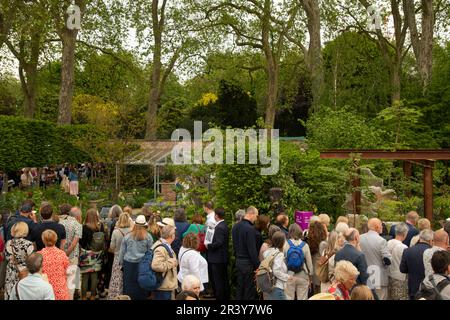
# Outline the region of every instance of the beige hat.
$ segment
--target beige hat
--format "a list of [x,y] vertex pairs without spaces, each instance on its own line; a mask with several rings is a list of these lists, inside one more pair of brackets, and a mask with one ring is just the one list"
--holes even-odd
[[328,293],[319,293],[315,295],[314,295],[307,300],[335,300],[335,298],[332,294]]
[[144,215],[140,215],[136,218],[135,223],[135,225],[142,226],[146,226],[148,225],[146,221],[146,219]]
[[176,229],[175,223],[173,219],[171,218],[163,218],[161,222],[157,222],[158,225],[162,227],[166,226],[167,225],[173,226]]

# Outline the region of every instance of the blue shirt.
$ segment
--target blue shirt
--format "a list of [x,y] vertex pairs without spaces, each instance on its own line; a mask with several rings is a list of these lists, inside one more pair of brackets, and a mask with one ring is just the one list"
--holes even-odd
[[[35,273],[28,276],[21,280],[20,281],[17,288],[19,295],[20,300],[55,300],[54,292],[52,287],[47,281],[43,280],[41,275],[39,273]],[[10,300],[19,300],[16,295],[16,289],[15,287],[11,290]]]
[[123,260],[132,263],[138,263],[142,259],[146,252],[150,250],[153,244],[153,240],[151,236],[147,234],[147,238],[143,240],[136,240],[133,238],[131,232],[124,237],[121,245],[120,254],[120,264],[123,264]]

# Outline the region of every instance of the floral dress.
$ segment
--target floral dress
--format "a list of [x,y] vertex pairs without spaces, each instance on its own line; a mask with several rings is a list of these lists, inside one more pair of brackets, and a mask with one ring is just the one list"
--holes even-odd
[[34,252],[34,247],[31,241],[22,238],[15,238],[8,241],[6,245],[5,255],[8,263],[6,269],[5,292],[5,300],[8,300],[10,295],[16,284],[19,280],[18,271],[26,268],[26,260],[29,255]]
[[60,250],[54,246],[52,247],[47,247],[38,252],[43,255],[43,264],[42,268],[44,273],[48,276],[49,283],[52,285],[54,292],[55,300],[69,300],[69,293],[66,278],[66,273],[69,266],[69,260],[64,251]]
[[109,284],[108,293],[108,300],[114,300],[117,296],[122,295],[123,291],[123,273],[121,269],[120,260],[120,253],[121,243],[124,236],[130,232],[130,228],[116,228],[113,233],[112,238],[112,245],[115,249],[114,258],[112,268],[111,279]]

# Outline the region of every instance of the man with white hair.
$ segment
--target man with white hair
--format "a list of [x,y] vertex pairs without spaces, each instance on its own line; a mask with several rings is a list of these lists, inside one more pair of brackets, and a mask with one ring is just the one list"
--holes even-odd
[[369,276],[367,273],[367,264],[366,259],[364,253],[360,251],[360,246],[359,242],[360,240],[360,236],[358,230],[354,228],[350,228],[344,235],[346,241],[344,245],[335,255],[335,264],[341,260],[345,260],[350,262],[359,270],[359,275],[357,279],[357,283],[365,285]]
[[414,246],[409,248],[404,251],[400,265],[400,271],[403,273],[408,274],[408,293],[411,300],[414,300],[417,292],[418,292],[420,284],[424,279],[425,275],[425,270],[423,261],[423,257],[425,250],[431,248],[433,243],[433,230],[426,229],[421,232],[419,238],[419,243]]
[[361,235],[360,240],[360,246],[366,258],[366,261],[368,265],[368,273],[373,275],[368,280],[367,285],[372,289],[374,289],[380,300],[387,300],[388,292],[388,267],[391,263],[391,255],[388,249],[386,240],[380,236],[383,228],[381,220],[377,218],[371,218],[368,222],[368,227],[369,231],[366,233]]
[[[408,227],[408,233],[403,243],[409,247],[410,245],[411,239],[415,236],[419,234],[419,233],[418,229],[414,226],[418,223],[419,217],[418,213],[414,211],[411,211],[407,213],[406,217],[406,221],[405,221]],[[390,230],[390,231],[389,235],[393,238],[395,237],[395,233],[396,225],[393,225]]]
[[425,275],[424,284],[428,287],[433,287],[428,277],[433,274],[433,269],[431,264],[431,260],[434,253],[438,251],[444,251],[448,249],[449,243],[449,237],[447,233],[443,230],[439,230],[434,233],[433,242],[433,247],[424,251],[423,257],[423,261],[425,270]]
[[408,248],[403,242],[407,235],[408,231],[408,227],[405,223],[401,223],[396,226],[396,235],[395,239],[392,239],[387,242],[387,247],[392,256],[391,263],[389,267],[389,274],[388,297],[389,300],[408,300],[407,296],[406,275],[400,272],[400,264],[404,250]]

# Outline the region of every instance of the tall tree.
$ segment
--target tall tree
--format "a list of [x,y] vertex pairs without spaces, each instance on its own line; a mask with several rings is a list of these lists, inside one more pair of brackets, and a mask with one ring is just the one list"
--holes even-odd
[[[399,102],[401,98],[401,79],[402,67],[404,59],[409,50],[410,46],[405,45],[408,27],[408,25],[402,17],[400,9],[400,0],[391,0],[389,8],[384,8],[379,8],[381,16],[383,14],[387,20],[391,15],[393,22],[393,39],[383,33],[383,26],[374,30],[369,30],[365,22],[368,20],[368,10],[371,5],[368,0],[358,0],[359,4],[363,7],[363,11],[355,12],[354,4],[351,0],[340,6],[341,9],[349,15],[355,24],[347,25],[347,28],[355,27],[360,31],[365,33],[373,39],[377,43],[381,50],[386,64],[390,71],[391,87],[391,103]],[[381,9],[385,10],[381,13]]]
[[137,31],[137,36],[140,46],[140,51],[142,54],[143,48],[147,49],[145,53],[151,52],[150,57],[150,80],[148,104],[145,139],[155,139],[158,127],[157,118],[158,108],[167,83],[168,78],[172,74],[175,67],[179,67],[200,51],[197,45],[198,42],[195,24],[200,24],[196,20],[192,10],[191,1],[181,2],[175,2],[164,0],[154,0],[150,1],[140,0],[130,1],[130,10],[132,25]]
[[[427,89],[431,81],[432,63],[433,55],[432,57],[433,46],[435,17],[434,6],[434,0],[421,0],[420,4],[417,7],[414,0],[403,0],[403,7],[405,19],[410,31],[412,45],[424,93]],[[421,31],[419,32],[417,24],[416,12],[420,10],[421,12]]]
[[19,62],[19,76],[24,97],[24,114],[26,117],[33,118],[36,111],[37,87],[37,75],[39,58],[45,46],[45,41],[49,31],[48,13],[40,1],[18,7],[17,17],[11,27],[11,34],[5,42],[10,51]]
[[22,1],[14,0],[0,0],[0,49],[7,38],[11,28],[13,22],[17,14],[17,11]]
[[[74,74],[75,58],[76,40],[79,30],[68,26],[68,16],[67,11],[72,2],[73,1],[68,0],[62,1],[52,1],[52,5],[51,12],[53,13],[53,17],[55,28],[62,45],[61,68],[61,83],[59,97],[58,120],[57,119],[58,124],[71,124],[71,109],[74,87]],[[74,3],[80,10],[80,18],[82,18],[86,9],[86,0],[75,0]]]
[[235,44],[238,46],[248,47],[263,52],[265,59],[265,70],[268,78],[267,93],[267,99],[265,111],[265,124],[271,127],[274,127],[279,86],[279,69],[280,61],[286,48],[286,38],[293,28],[299,11],[299,6],[297,2],[287,3],[279,3],[275,5],[272,0],[257,1],[257,0],[240,1],[224,0],[219,0],[208,3],[207,19],[211,21],[213,26],[224,26],[235,35]]
[[320,7],[319,9],[320,1],[316,0],[299,0],[307,17],[307,24],[309,36],[309,48],[305,57],[306,59],[306,64],[309,68],[311,80],[311,90],[313,97],[313,106],[316,110],[321,100],[324,86],[324,74],[322,50],[321,39],[321,30]]

